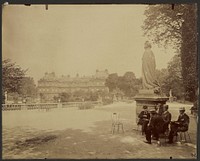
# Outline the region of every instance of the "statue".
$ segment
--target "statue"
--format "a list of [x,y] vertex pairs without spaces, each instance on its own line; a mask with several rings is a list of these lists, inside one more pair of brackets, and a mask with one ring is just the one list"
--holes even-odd
[[6,90],[5,92],[5,105],[7,103],[8,99],[8,94]]
[[134,99],[136,102],[136,115],[139,115],[142,110],[143,105],[144,106],[148,106],[149,108],[150,109],[154,109],[155,111],[156,106],[160,108],[158,112],[161,113],[162,113],[162,108],[163,106],[169,98],[167,97],[166,96],[164,92],[162,92],[161,87],[156,77],[156,66],[155,57],[151,49],[151,45],[147,40],[144,45],[145,52],[144,53],[142,59],[142,83],[143,89],[139,90],[138,94],[134,97]]
[[142,58],[142,83],[143,89],[151,89],[156,91],[159,92],[158,90],[160,89],[159,86],[159,84],[156,79],[156,66],[155,57],[151,49],[151,45],[147,40],[144,45],[145,51]]
[[171,88],[169,94],[170,96],[168,97],[173,97],[172,94],[172,90]]
[[173,102],[172,89],[170,89],[169,94],[169,101],[172,102]]

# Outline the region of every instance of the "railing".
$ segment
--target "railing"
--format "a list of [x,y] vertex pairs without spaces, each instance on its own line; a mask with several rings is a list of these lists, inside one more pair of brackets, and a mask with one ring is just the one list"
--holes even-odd
[[98,101],[89,101],[87,102],[74,102],[58,103],[43,103],[27,104],[2,104],[2,109],[3,111],[18,110],[29,110],[40,109],[44,109],[49,110],[55,108],[62,108],[77,107],[82,104],[86,103],[90,103],[94,105],[98,105],[102,103]]
[[62,103],[61,107],[62,105],[62,108],[77,107],[82,104],[89,103],[95,105],[99,105],[102,103],[99,101],[86,101],[84,102],[68,102]]
[[42,109],[48,109],[57,108],[58,104],[57,106],[57,103],[42,103],[38,104],[2,104],[2,109],[3,111],[12,110],[27,110]]
[[64,102],[66,103],[61,103],[61,107],[64,108],[74,107],[78,107],[79,105],[83,103],[84,102]]

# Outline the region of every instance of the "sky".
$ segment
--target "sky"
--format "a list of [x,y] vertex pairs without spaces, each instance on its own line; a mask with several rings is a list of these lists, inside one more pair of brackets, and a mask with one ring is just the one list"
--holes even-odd
[[[90,76],[95,74],[96,69],[101,70],[108,69],[109,73],[118,73],[118,75],[123,75],[126,71],[131,71],[135,73],[136,77],[141,77],[142,65],[142,56],[144,52],[144,42],[149,39],[144,37],[141,27],[145,18],[143,14],[146,7],[146,5],[50,5],[47,11],[44,5],[33,5],[29,6],[19,5],[8,5],[3,8],[2,30],[3,50],[2,54],[3,60],[9,58],[24,69],[28,69],[27,76],[33,77],[36,82],[43,77],[45,72],[55,72],[58,77],[62,75],[71,75],[71,77],[75,76],[77,73],[81,76]],[[158,48],[155,44],[152,47],[156,60],[157,69],[166,68],[168,63],[175,53],[172,49]]]

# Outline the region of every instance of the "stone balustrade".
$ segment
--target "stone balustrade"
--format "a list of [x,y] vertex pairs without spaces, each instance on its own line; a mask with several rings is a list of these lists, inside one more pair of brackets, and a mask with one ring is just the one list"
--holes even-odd
[[26,104],[2,104],[2,111],[20,110],[28,110],[43,109],[50,110],[48,109],[58,108],[62,108],[77,107],[81,104],[86,103],[90,103],[96,105],[98,105],[102,103],[98,101],[89,101],[87,102],[73,102],[57,103],[42,103]]

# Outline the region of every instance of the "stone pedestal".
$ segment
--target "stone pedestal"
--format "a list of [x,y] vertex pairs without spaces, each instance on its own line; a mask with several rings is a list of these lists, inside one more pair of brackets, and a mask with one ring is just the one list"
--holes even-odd
[[[140,90],[138,95],[137,95],[134,97],[136,102],[136,115],[137,117],[142,110],[144,105],[148,106],[149,111],[151,108],[155,108],[156,107],[158,103],[162,104],[162,105],[166,103],[166,102],[169,98],[163,94],[155,94],[153,90]],[[136,119],[137,121],[137,118]]]
[[62,103],[59,102],[57,105],[57,106],[60,110],[62,107]]

